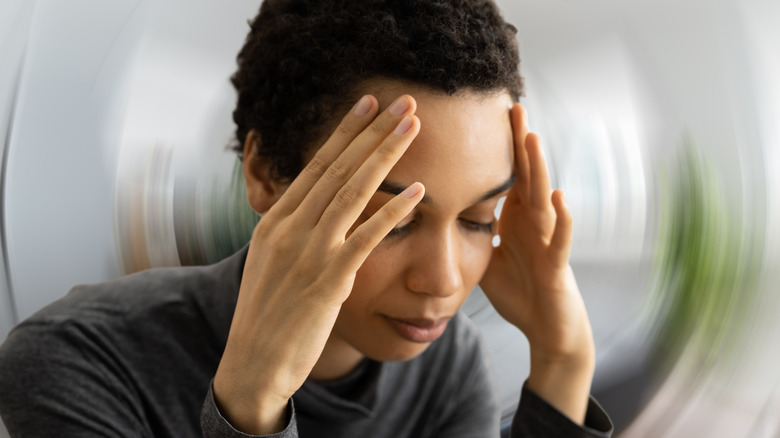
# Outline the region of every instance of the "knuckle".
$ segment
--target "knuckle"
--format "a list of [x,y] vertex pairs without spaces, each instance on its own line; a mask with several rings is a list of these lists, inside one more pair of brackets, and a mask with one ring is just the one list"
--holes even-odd
[[391,200],[381,209],[377,211],[374,215],[379,223],[388,230],[387,232],[408,214],[409,210],[405,208],[399,203],[394,202]]
[[387,122],[385,124],[383,120],[377,119],[368,126],[369,131],[373,134],[379,136],[383,136],[387,135],[388,131]]
[[327,289],[320,284],[321,283],[315,281],[307,288],[306,292],[309,299],[317,300],[318,302],[323,301],[324,296]]
[[315,155],[309,162],[304,169],[308,173],[317,177],[321,176],[328,168],[328,165],[325,161],[319,154],[315,154]]
[[390,199],[383,207],[379,209],[372,215],[372,219],[377,222],[381,224],[387,223],[392,220],[395,215],[397,208],[394,208],[394,203]]
[[257,242],[265,242],[271,239],[274,234],[274,230],[273,227],[259,226],[255,228],[252,237],[252,241]]
[[372,240],[368,234],[363,230],[358,230],[351,235],[349,239],[350,241],[350,246],[356,250],[365,249],[372,247]]
[[347,179],[351,172],[351,168],[343,162],[339,160],[335,160],[327,169],[325,176],[331,181],[337,181],[335,182],[343,181]]
[[557,223],[564,226],[568,226],[572,224],[573,221],[572,216],[565,211],[557,211],[555,212],[554,212]]
[[397,145],[393,143],[383,142],[374,152],[374,158],[379,164],[386,165],[390,165],[394,164],[397,160]]
[[286,239],[281,239],[276,241],[271,245],[268,251],[272,259],[277,260],[281,260],[286,259],[286,257],[296,249],[292,242]]
[[341,122],[338,126],[336,130],[337,134],[343,136],[351,136],[356,134],[359,130],[355,123],[351,120],[349,116],[346,116]]
[[334,198],[334,203],[336,207],[341,208],[345,208],[351,205],[354,201],[358,195],[355,189],[350,185],[346,185],[339,190]]
[[284,255],[300,251],[298,241],[292,236],[296,236],[290,233],[284,228],[280,228],[273,238],[272,244],[273,252],[277,255]]

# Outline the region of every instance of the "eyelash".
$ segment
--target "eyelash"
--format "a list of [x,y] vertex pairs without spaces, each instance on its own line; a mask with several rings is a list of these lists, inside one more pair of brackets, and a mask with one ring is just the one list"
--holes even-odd
[[[495,222],[485,223],[471,221],[463,219],[460,219],[462,225],[468,232],[479,232],[492,235]],[[395,239],[399,239],[409,234],[418,221],[414,220],[403,226],[398,228],[394,228],[387,234],[386,238]]]
[[495,222],[485,223],[470,221],[466,220],[462,220],[465,227],[471,231],[482,232],[493,235],[493,229]]

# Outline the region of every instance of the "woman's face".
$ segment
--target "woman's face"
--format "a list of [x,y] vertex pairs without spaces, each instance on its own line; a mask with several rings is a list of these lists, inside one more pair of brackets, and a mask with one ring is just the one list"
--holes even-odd
[[420,133],[371,200],[356,226],[375,212],[396,193],[416,181],[425,184],[425,198],[374,250],[357,273],[353,291],[342,307],[328,345],[339,345],[376,360],[408,360],[419,354],[444,331],[448,319],[453,316],[482,277],[491,257],[495,210],[498,200],[511,185],[513,173],[512,129],[509,114],[512,101],[507,93],[484,96],[466,92],[453,96],[430,92],[423,88],[382,83],[366,91],[377,97],[381,111],[401,94],[411,94],[417,101],[417,115],[422,123]]

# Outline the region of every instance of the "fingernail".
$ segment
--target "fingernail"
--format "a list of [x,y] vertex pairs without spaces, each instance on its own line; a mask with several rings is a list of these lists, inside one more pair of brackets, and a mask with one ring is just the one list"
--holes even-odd
[[408,100],[405,96],[401,96],[392,103],[388,109],[392,114],[396,115],[400,115],[407,111],[410,105]]
[[402,135],[407,132],[411,128],[412,124],[412,120],[409,116],[405,116],[399,123],[393,132],[397,135]]
[[423,188],[422,184],[418,182],[415,182],[404,190],[400,195],[403,199],[411,199],[418,195]]
[[355,106],[354,113],[359,116],[363,116],[367,114],[370,110],[371,106],[371,99],[367,96],[363,96],[358,102]]

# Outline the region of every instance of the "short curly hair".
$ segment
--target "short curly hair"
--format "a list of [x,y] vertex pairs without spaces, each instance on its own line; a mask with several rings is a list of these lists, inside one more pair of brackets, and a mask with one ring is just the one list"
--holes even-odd
[[242,159],[243,147],[250,130],[259,136],[258,154],[268,159],[271,177],[277,180],[292,181],[304,166],[304,156],[314,141],[323,137],[333,114],[342,115],[358,97],[359,85],[370,79],[380,78],[410,82],[452,95],[461,90],[483,93],[507,91],[515,101],[522,95],[523,81],[519,73],[519,57],[516,39],[516,28],[504,21],[497,6],[488,0],[265,0],[237,57],[238,69],[231,79],[238,95],[233,117],[236,124],[236,143],[232,146]]

